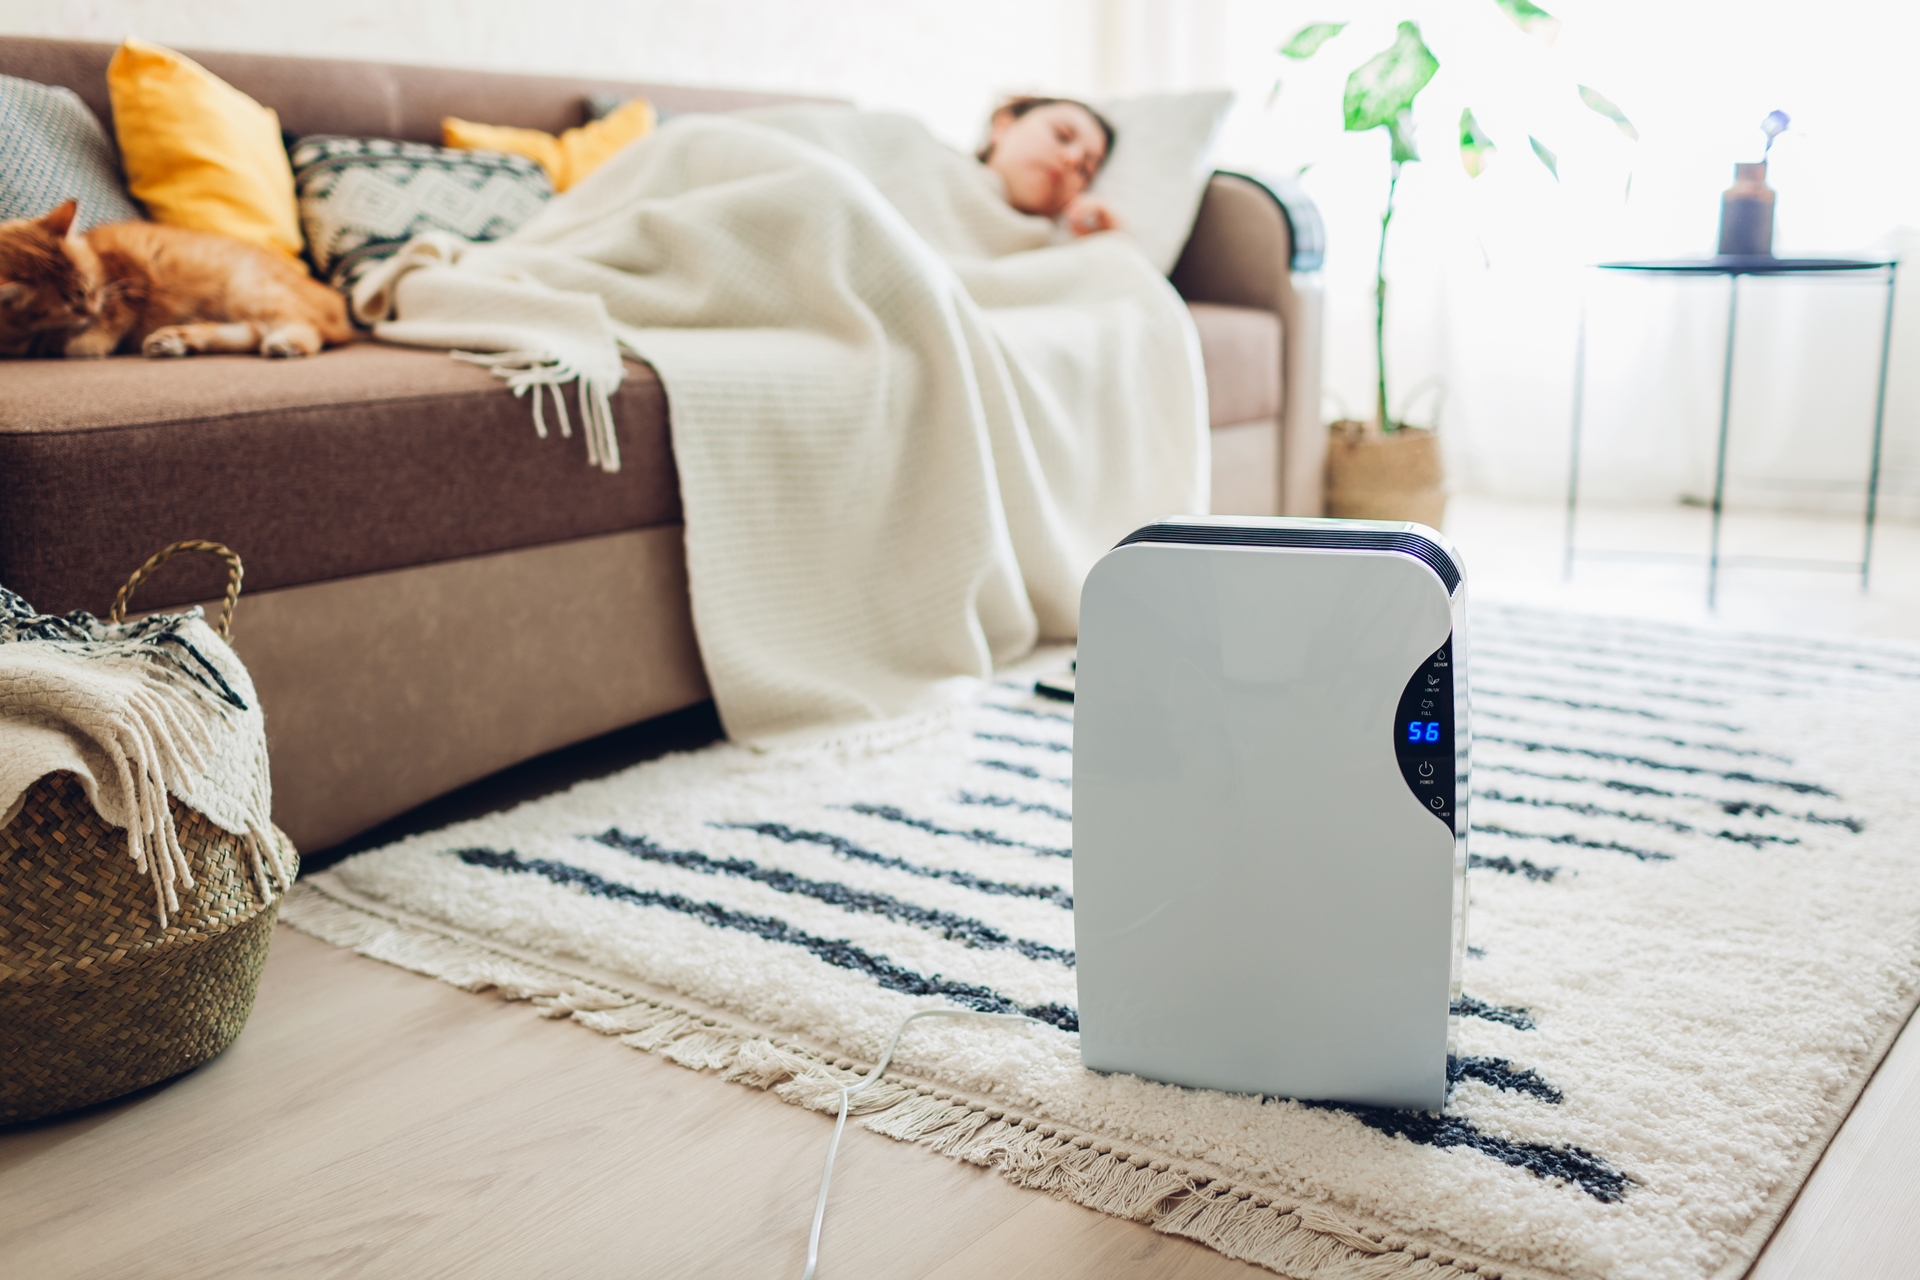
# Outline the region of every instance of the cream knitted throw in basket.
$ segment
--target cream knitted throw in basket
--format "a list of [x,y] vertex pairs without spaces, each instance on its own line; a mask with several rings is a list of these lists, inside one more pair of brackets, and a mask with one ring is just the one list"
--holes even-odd
[[127,833],[128,851],[139,870],[152,879],[161,927],[193,877],[168,808],[171,796],[246,841],[258,892],[267,900],[290,885],[271,826],[271,791],[263,717],[247,671],[227,643],[208,626],[199,609],[127,622],[103,622],[89,615],[40,616],[22,598],[0,587],[0,829],[14,821],[31,784],[54,772],[78,776],[100,818]]

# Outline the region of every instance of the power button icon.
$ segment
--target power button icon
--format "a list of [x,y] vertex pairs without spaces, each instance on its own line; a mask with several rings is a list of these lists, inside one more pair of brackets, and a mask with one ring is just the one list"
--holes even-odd
[[1431,777],[1434,773],[1434,767],[1431,762],[1424,762],[1419,765],[1417,772],[1422,778]]

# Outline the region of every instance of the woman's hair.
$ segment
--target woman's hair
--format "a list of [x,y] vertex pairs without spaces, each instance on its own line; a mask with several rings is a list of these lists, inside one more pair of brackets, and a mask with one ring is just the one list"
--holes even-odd
[[[1036,108],[1058,104],[1072,105],[1085,111],[1098,125],[1104,134],[1106,149],[1101,158],[1102,167],[1111,154],[1117,137],[1116,131],[1111,122],[1098,111],[1084,102],[1074,99],[1055,97],[1022,95],[1009,98],[992,113],[991,120],[1004,116],[1015,121]],[[993,143],[991,136],[975,155],[982,164],[990,159],[993,149]]]

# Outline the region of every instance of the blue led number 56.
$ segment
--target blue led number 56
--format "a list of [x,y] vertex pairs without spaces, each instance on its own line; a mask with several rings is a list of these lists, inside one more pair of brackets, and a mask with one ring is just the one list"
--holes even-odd
[[1417,743],[1421,742],[1436,743],[1440,741],[1440,721],[1411,721],[1408,726],[1406,742]]

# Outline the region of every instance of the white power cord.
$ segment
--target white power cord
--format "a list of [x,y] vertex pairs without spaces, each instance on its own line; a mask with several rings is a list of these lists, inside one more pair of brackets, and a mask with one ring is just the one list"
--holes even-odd
[[814,1280],[818,1261],[819,1248],[834,1162],[852,1098],[879,1081],[885,1071],[906,1028],[916,1020],[931,1017],[970,1018],[993,1021],[1041,1023],[1038,1019],[1019,1014],[1000,1014],[961,1009],[928,1009],[909,1014],[897,1027],[877,1063],[858,1083],[842,1087],[838,1115],[824,1166],[810,1233],[806,1263],[800,1280]]

